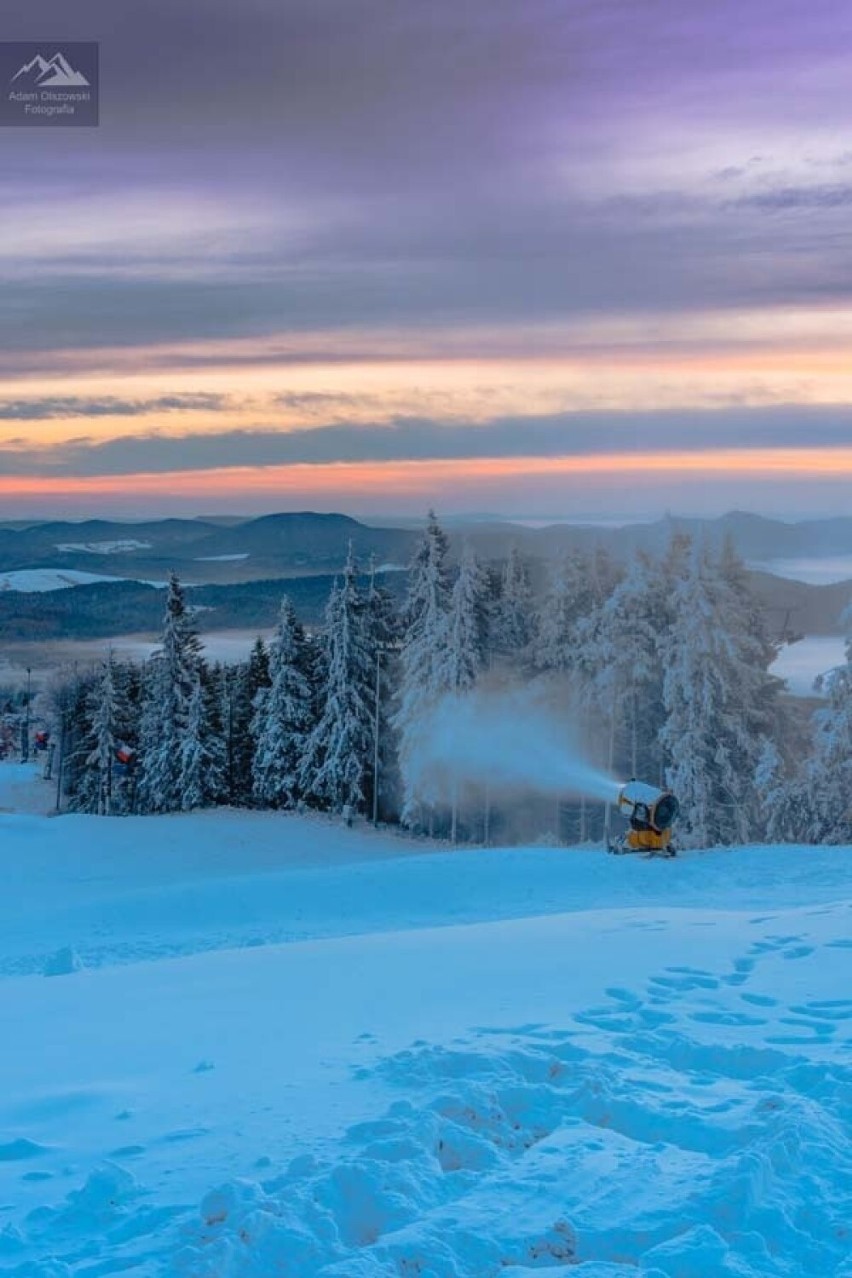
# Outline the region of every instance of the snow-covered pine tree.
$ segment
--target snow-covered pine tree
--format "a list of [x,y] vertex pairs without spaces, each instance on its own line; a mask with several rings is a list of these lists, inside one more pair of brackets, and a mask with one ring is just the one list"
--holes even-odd
[[811,813],[811,837],[820,842],[832,844],[852,843],[852,605],[845,614],[846,632],[845,662],[820,679],[820,687],[827,699],[826,705],[816,715],[816,739],[813,757],[809,770],[809,785]]
[[85,809],[103,815],[110,815],[126,811],[128,806],[126,788],[117,770],[117,755],[120,747],[126,745],[131,734],[131,712],[127,694],[127,683],[110,650],[100,673],[89,694],[91,749],[86,760],[90,797]]
[[398,651],[400,636],[400,620],[396,603],[391,593],[382,582],[376,569],[375,560],[371,557],[368,587],[365,600],[365,627],[366,645],[374,660],[373,741],[373,758],[370,776],[369,811],[376,821],[389,815],[399,786],[396,733],[392,721],[392,701],[398,665]]
[[361,812],[365,810],[372,765],[374,737],[374,658],[367,641],[364,597],[357,584],[357,567],[351,545],[341,583],[335,582],[326,610],[325,639],[327,670],[320,717],[308,739],[299,777],[300,788],[306,796],[335,812]]
[[467,544],[463,550],[459,570],[451,592],[446,627],[446,639],[443,651],[443,660],[446,670],[441,680],[451,692],[458,694],[465,693],[473,687],[486,663],[488,634],[489,580],[471,548]]
[[512,544],[502,572],[499,598],[495,602],[491,628],[493,649],[502,656],[515,659],[526,650],[532,638],[533,626],[533,604],[529,568],[520,555],[517,545]]
[[662,699],[663,665],[660,643],[670,619],[659,563],[646,554],[637,554],[614,589],[588,616],[580,619],[577,626],[578,647],[577,660],[583,674],[587,702],[608,726],[612,754],[609,767],[630,777],[663,778],[658,737],[664,720]]
[[226,766],[228,803],[246,805],[255,801],[254,778],[254,760],[257,744],[253,728],[257,696],[270,685],[270,656],[263,638],[257,637],[247,662],[228,668],[222,690],[222,718],[226,747]]
[[258,678],[251,724],[251,736],[254,742],[253,777],[253,794],[256,802],[263,806],[288,808],[294,806],[299,796],[298,775],[312,716],[312,692],[306,672],[306,658],[304,634],[289,598],[285,596],[282,600],[278,624],[265,662],[268,687]]
[[755,776],[755,786],[762,836],[771,843],[783,843],[808,841],[813,833],[811,828],[813,809],[811,788],[808,783],[809,773],[805,767],[791,775],[789,767],[775,741],[767,738],[757,765]]
[[188,703],[186,723],[180,735],[179,748],[180,768],[178,786],[181,810],[189,811],[205,806],[205,773],[209,758],[205,740],[205,725],[204,698],[200,673],[197,668],[193,673]]
[[591,612],[594,602],[589,562],[576,552],[570,552],[551,564],[547,587],[538,612],[532,648],[533,663],[539,670],[566,674],[576,670],[578,662],[578,622]]
[[182,587],[176,575],[172,574],[169,581],[161,645],[148,662],[145,674],[139,748],[138,806],[143,812],[165,812],[181,810],[184,802],[181,790],[183,770],[183,746],[189,720],[190,705],[200,665],[200,643],[187,608]]
[[740,711],[729,732],[728,747],[745,782],[740,792],[738,805],[742,816],[741,829],[751,838],[764,836],[764,810],[757,773],[775,751],[779,763],[777,784],[793,776],[795,760],[790,758],[789,742],[794,738],[790,716],[782,701],[783,681],[770,672],[782,644],[770,636],[765,616],[749,584],[748,573],[730,538],[725,539],[718,562],[720,588],[719,609],[725,618],[735,646],[735,697]]
[[770,695],[772,678],[765,667],[768,653],[746,629],[722,569],[700,546],[693,546],[684,574],[676,584],[672,598],[674,618],[664,642],[665,673],[662,693],[667,717],[660,735],[666,761],[666,780],[682,802],[681,837],[693,846],[744,842],[755,832],[756,780],[766,744],[762,715],[757,715],[754,706]]
[[61,792],[67,801],[70,810],[92,812],[97,811],[97,785],[92,783],[92,772],[87,761],[93,749],[91,725],[92,697],[97,680],[91,672],[78,673],[76,669],[68,677],[60,692],[55,697],[59,719],[60,742],[60,757],[59,764]]
[[[473,689],[486,663],[490,582],[469,545],[465,545],[458,573],[451,593],[446,625],[446,639],[443,651],[444,672],[439,681],[456,697],[465,696]],[[455,844],[458,835],[459,793],[456,787],[451,797],[451,820],[450,839]]]
[[401,674],[397,708],[392,721],[399,734],[399,762],[403,789],[402,824],[415,825],[421,817],[422,800],[417,788],[417,755],[425,717],[447,691],[447,673],[444,655],[451,588],[448,560],[448,538],[430,510],[423,535],[414,554],[409,574],[408,592],[403,615],[403,636],[400,657]]
[[202,697],[202,728],[201,739],[205,760],[202,782],[203,807],[232,803],[230,785],[227,730],[228,726],[225,715],[226,689],[229,670],[222,662],[211,666],[202,661],[199,668]]

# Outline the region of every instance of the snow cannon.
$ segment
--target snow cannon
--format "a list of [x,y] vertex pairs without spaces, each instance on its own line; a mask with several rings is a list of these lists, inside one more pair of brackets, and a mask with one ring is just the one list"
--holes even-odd
[[679,811],[678,799],[670,791],[633,779],[620,788],[617,803],[618,811],[627,818],[629,829],[618,839],[609,845],[609,851],[618,854],[635,852],[650,855],[675,856],[675,849],[671,840],[673,825]]

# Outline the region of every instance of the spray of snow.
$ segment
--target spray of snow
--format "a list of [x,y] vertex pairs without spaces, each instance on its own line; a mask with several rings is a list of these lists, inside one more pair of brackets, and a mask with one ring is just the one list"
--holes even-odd
[[585,760],[573,729],[548,704],[525,689],[502,691],[476,691],[465,696],[448,696],[442,699],[424,723],[416,765],[422,790],[446,798],[461,784],[489,785],[494,789],[561,795],[574,794],[607,802],[616,801],[621,784]]

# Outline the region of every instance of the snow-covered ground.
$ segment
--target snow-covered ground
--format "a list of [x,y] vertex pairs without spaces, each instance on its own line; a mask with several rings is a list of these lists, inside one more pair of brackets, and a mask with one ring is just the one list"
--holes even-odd
[[[8,590],[26,593],[39,593],[95,583],[129,580],[128,578],[94,573],[81,570],[58,568],[27,568],[0,573],[0,590]],[[164,587],[166,583],[156,581],[142,583],[158,587]]]
[[153,543],[131,539],[121,539],[83,543],[61,543],[56,546],[57,550],[64,553],[71,552],[79,552],[104,555],[130,553],[139,550],[151,549]]
[[195,562],[234,562],[247,560],[249,556],[248,552],[241,553],[225,554],[212,556],[196,557]]
[[82,570],[53,568],[17,569],[0,574],[0,590],[10,590],[27,593],[43,592],[100,582],[117,580],[115,577],[87,572]]
[[[296,816],[220,812],[165,818],[56,818],[20,813],[0,815],[0,1273],[25,1278],[163,1274],[181,1278],[486,1278],[571,1268],[584,1278],[848,1277],[852,1272],[852,849],[748,848],[686,855],[673,862],[612,858],[592,849],[435,850],[391,836]],[[40,805],[35,772],[0,765],[0,807]]]

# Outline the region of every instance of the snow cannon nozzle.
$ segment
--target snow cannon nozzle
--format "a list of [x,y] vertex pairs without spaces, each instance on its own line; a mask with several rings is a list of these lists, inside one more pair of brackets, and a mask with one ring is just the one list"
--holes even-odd
[[679,812],[679,803],[675,795],[670,791],[634,779],[622,786],[619,792],[617,803],[618,811],[628,819],[629,829],[616,843],[610,845],[609,850],[613,852],[636,852],[643,851],[649,854],[675,855],[671,840],[671,828]]

